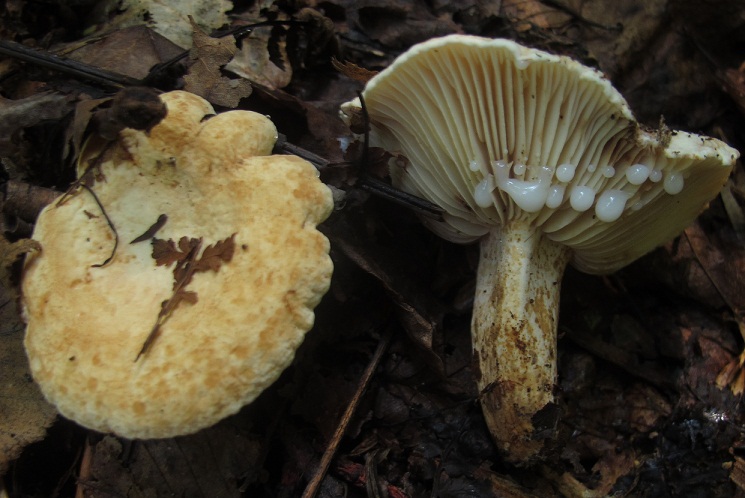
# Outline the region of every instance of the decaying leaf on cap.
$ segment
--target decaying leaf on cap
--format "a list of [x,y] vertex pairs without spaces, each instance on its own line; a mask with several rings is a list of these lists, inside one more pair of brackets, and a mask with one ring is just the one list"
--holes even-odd
[[[278,133],[267,117],[248,111],[233,111],[217,115],[207,101],[191,93],[176,91],[161,96],[169,110],[165,119],[147,133],[126,128],[108,149],[99,167],[102,174],[92,188],[122,240],[109,265],[93,268],[111,253],[114,237],[92,196],[82,191],[44,209],[36,224],[34,237],[42,246],[41,254],[27,260],[22,285],[24,311],[28,325],[25,343],[32,373],[47,398],[66,416],[89,428],[132,438],[168,437],[197,431],[231,414],[253,399],[287,367],[314,320],[313,309],[329,287],[332,269],[328,240],[315,228],[333,209],[331,194],[311,164],[295,156],[270,156]],[[85,145],[79,165],[79,174],[104,147],[92,140]],[[158,332],[143,351],[155,324]]]

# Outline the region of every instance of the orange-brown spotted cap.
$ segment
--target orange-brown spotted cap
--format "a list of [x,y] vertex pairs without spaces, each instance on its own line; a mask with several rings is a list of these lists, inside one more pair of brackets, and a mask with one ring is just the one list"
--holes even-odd
[[[51,204],[39,217],[33,237],[43,246],[40,254],[26,263],[22,286],[27,330],[25,344],[34,379],[61,414],[91,429],[132,438],[160,438],[196,432],[235,412],[258,396],[287,367],[314,321],[313,310],[329,287],[332,270],[328,240],[315,227],[332,212],[332,196],[311,164],[295,156],[270,155],[277,135],[274,125],[264,116],[246,111],[232,111],[206,119],[214,112],[205,100],[185,92],[171,92],[162,96],[169,110],[167,117],[148,134],[126,128],[106,154],[93,189],[118,233],[119,245],[110,264],[95,268],[110,256],[114,243],[113,232],[91,194],[82,189],[61,205]],[[177,242],[183,237],[202,239],[201,250],[232,237],[234,253],[229,261],[223,261],[215,271],[197,271],[184,289],[197,295],[196,303],[181,302],[164,322],[150,348],[138,360],[138,354],[161,313],[161,304],[174,295],[174,266],[156,266],[151,240],[130,244],[164,214],[168,219],[153,237]],[[81,165],[89,164],[92,147],[82,153]]]

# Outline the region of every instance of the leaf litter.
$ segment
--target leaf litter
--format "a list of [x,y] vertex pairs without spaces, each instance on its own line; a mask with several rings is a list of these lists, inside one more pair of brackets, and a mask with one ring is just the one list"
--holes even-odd
[[[341,442],[317,496],[541,496],[609,494],[639,496],[732,496],[742,488],[744,443],[741,399],[729,387],[737,385],[743,340],[740,334],[738,279],[742,276],[741,241],[728,221],[741,210],[742,175],[738,165],[727,207],[716,200],[705,217],[688,234],[613,276],[602,279],[570,273],[564,285],[560,323],[562,412],[560,447],[546,457],[547,469],[513,469],[497,456],[479,414],[470,357],[468,289],[474,275],[477,248],[452,246],[435,238],[399,209],[353,191],[359,171],[342,166],[326,178],[355,199],[335,215],[355,228],[329,229],[336,270],[331,291],[317,312],[317,324],[300,351],[294,366],[274,387],[239,414],[198,435],[173,440],[129,443],[112,437],[92,438],[92,468],[77,490],[85,496],[178,494],[188,496],[242,496],[300,496],[387,325],[395,324],[391,342]],[[333,29],[320,51],[303,48],[310,36],[296,26],[287,27],[285,61],[276,38],[265,50],[271,64],[281,60],[293,77],[285,87],[259,89],[237,103],[271,115],[287,138],[333,161],[345,161],[339,144],[352,142],[334,118],[337,104],[353,98],[360,85],[332,68],[329,55],[335,55],[353,76],[366,77],[351,65],[377,72],[412,42],[455,31],[511,38],[587,61],[606,70],[643,121],[654,126],[662,113],[670,125],[716,131],[742,149],[742,114],[740,102],[742,56],[734,48],[742,6],[730,0],[705,13],[698,2],[608,2],[562,1],[472,2],[327,2],[309,7]],[[42,120],[30,124],[13,146],[16,169],[29,178],[47,178],[43,155],[30,153],[44,136]],[[161,259],[174,269],[174,285],[200,257],[190,239],[164,241]],[[299,15],[292,5],[266,1],[232,13],[243,21]],[[10,466],[16,476],[33,475],[24,455]],[[84,90],[50,84],[45,87],[75,98]],[[187,284],[172,311],[194,299]],[[205,60],[222,77],[227,61]],[[54,455],[51,437],[33,448]],[[713,25],[727,30],[734,37],[710,36]],[[32,33],[0,20],[7,33]],[[21,479],[12,491],[29,490],[30,483]],[[76,483],[63,481],[62,487],[75,494]],[[60,431],[73,432],[70,424],[60,420]],[[730,386],[717,387],[726,376]]]

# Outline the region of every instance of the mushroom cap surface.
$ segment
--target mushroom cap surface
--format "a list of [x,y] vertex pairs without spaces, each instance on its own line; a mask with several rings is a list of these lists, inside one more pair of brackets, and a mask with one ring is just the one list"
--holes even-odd
[[[370,123],[370,144],[400,155],[390,169],[394,185],[445,208],[445,222],[423,221],[439,235],[456,242],[470,242],[483,236],[493,227],[515,221],[534,227],[548,238],[573,249],[573,265],[588,273],[607,273],[619,269],[679,233],[722,188],[739,153],[718,140],[689,133],[645,130],[638,124],[623,97],[602,74],[571,59],[528,48],[508,40],[452,35],[417,44],[368,82],[363,94]],[[359,119],[360,103],[358,98],[342,106],[342,117],[350,122]]]
[[[257,397],[293,360],[295,351],[314,322],[314,309],[329,287],[332,270],[328,239],[315,228],[333,209],[331,194],[311,164],[297,157],[270,155],[278,132],[267,117],[247,111],[232,111],[208,118],[214,111],[206,101],[185,91],[163,94],[169,115],[148,134],[130,129],[121,132],[120,139],[105,151],[93,189],[118,232],[120,243],[111,262],[97,268],[111,253],[115,238],[93,196],[82,189],[63,203],[49,205],[39,217],[33,237],[43,245],[39,256],[27,261],[22,282],[24,314],[28,323],[25,344],[33,376],[46,397],[66,416],[91,429],[132,438],[160,438],[195,432],[232,414]],[[135,243],[164,213],[168,219],[153,237],[178,244],[182,237],[202,239],[201,251],[233,237],[233,257],[208,271],[196,272],[184,290],[196,293],[196,302],[182,301],[167,317],[147,353],[137,356],[160,314],[162,303],[174,295],[174,265],[156,265],[151,240]],[[83,151],[82,169],[94,159],[101,148],[90,146]]]

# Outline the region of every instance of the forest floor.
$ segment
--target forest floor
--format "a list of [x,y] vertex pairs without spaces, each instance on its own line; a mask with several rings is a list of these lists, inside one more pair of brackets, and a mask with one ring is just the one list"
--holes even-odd
[[[540,462],[523,468],[509,464],[497,450],[484,423],[474,377],[469,330],[478,246],[447,243],[424,228],[410,210],[358,188],[359,147],[341,148],[354,137],[338,117],[339,105],[356,97],[366,73],[347,64],[341,73],[332,60],[379,72],[414,43],[452,33],[508,38],[535,48],[572,57],[603,71],[628,101],[639,122],[653,129],[661,126],[708,135],[745,150],[745,6],[737,0],[549,0],[432,0],[226,1],[193,2],[194,28],[186,17],[191,1],[170,10],[150,0],[42,2],[7,0],[1,8],[0,38],[143,80],[154,65],[170,59],[195,41],[193,50],[168,73],[145,82],[161,90],[184,88],[204,95],[218,109],[251,109],[270,116],[287,141],[330,162],[323,180],[346,192],[346,201],[320,228],[329,237],[335,270],[330,290],[316,310],[316,321],[290,368],[249,407],[198,434],[163,440],[133,441],[89,431],[57,415],[32,382],[22,344],[24,329],[18,310],[19,257],[42,201],[36,194],[19,203],[13,188],[41,187],[64,191],[73,179],[73,142],[83,130],[73,116],[79,103],[113,94],[112,86],[9,57],[0,60],[0,137],[2,221],[0,327],[0,496],[16,497],[295,497],[318,485],[317,497],[494,497],[565,496],[720,497],[745,496],[745,416],[742,405],[745,316],[745,175],[739,162],[723,192],[685,233],[615,274],[597,278],[569,269],[563,280],[559,324],[559,420],[549,449]],[[215,44],[203,32],[261,22],[299,20],[251,30],[238,54],[235,40]],[[319,465],[329,444],[338,445],[327,469]],[[374,374],[363,384],[366,368]]]

